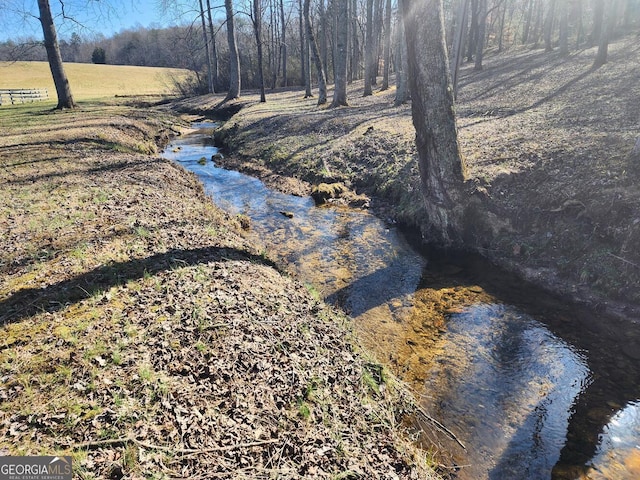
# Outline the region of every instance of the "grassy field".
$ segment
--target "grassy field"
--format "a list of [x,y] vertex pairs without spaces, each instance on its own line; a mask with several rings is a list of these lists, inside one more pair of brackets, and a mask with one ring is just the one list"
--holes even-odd
[[[103,65],[72,63],[66,63],[65,67],[75,101],[87,101],[101,99],[118,95],[163,95],[173,93],[174,79],[182,80],[191,74],[188,70],[167,68],[113,65]],[[57,101],[55,89],[48,62],[0,62],[0,89],[43,88],[48,88],[51,103]]]

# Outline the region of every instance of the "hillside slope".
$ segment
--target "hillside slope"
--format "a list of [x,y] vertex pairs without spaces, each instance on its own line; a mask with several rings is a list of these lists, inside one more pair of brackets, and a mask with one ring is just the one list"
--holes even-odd
[[[609,63],[597,70],[591,69],[596,49],[586,49],[565,57],[539,50],[517,49],[498,55],[488,55],[482,72],[473,72],[471,66],[463,66],[457,107],[459,135],[462,151],[469,168],[468,187],[477,208],[468,220],[467,242],[472,250],[548,289],[618,315],[637,316],[640,303],[640,206],[639,165],[630,154],[638,135],[640,114],[639,95],[640,56],[635,35],[611,44]],[[268,95],[266,104],[260,104],[249,94],[234,107],[243,109],[229,120],[217,135],[220,142],[235,157],[226,161],[260,174],[262,167],[312,183],[343,182],[355,190],[372,195],[384,212],[411,227],[421,225],[422,211],[409,105],[393,106],[394,88],[362,98],[362,82],[352,84],[349,93],[350,107],[333,110],[315,106],[315,99],[303,99],[301,92],[276,92]],[[221,98],[209,96],[183,102],[178,108],[205,111],[215,110]]]

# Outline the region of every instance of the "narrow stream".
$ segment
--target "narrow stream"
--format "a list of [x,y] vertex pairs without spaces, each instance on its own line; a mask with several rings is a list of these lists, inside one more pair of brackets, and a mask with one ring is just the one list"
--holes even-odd
[[[364,344],[414,388],[425,411],[448,427],[467,449],[440,433],[436,437],[457,467],[453,477],[461,479],[640,479],[640,333],[637,325],[622,325],[552,299],[475,259],[425,259],[398,231],[367,212],[347,208],[315,207],[312,200],[271,191],[260,180],[216,166],[210,159],[217,150],[211,143],[211,123],[196,124],[197,132],[178,138],[163,154],[197,174],[215,203],[232,214],[245,214],[271,255],[285,262],[298,278],[314,286],[327,301],[340,306],[353,317]],[[433,426],[425,426],[425,435],[433,440]]]

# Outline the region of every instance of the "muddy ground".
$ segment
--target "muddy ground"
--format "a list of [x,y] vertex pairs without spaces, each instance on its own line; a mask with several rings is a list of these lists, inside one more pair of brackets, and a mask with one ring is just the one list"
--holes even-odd
[[36,105],[0,109],[0,321],[0,455],[72,455],[75,478],[217,478],[240,479],[348,478],[413,479],[433,478],[434,458],[411,444],[410,431],[401,426],[402,419],[416,410],[408,390],[359,347],[348,319],[322,303],[306,287],[279,271],[259,244],[248,240],[239,219],[226,214],[212,204],[195,176],[157,154],[160,145],[187,124],[170,113],[123,106],[85,105],[74,111],[52,112]]
[[[469,170],[467,188],[478,203],[467,239],[470,249],[541,287],[601,312],[632,319],[640,317],[640,157],[631,153],[640,133],[640,57],[636,36],[627,37],[611,44],[609,63],[593,71],[594,48],[579,51],[567,56],[523,48],[486,56],[484,72],[474,72],[471,65],[463,65],[456,109],[461,149]],[[380,214],[413,230],[419,230],[423,217],[409,105],[393,106],[395,88],[362,98],[362,83],[354,82],[349,91],[349,107],[336,109],[316,106],[315,98],[303,99],[301,91],[269,92],[263,105],[251,94],[223,108],[237,111],[216,135],[229,165],[260,175],[281,189],[283,184],[274,173],[299,180],[285,183],[287,191],[308,194],[313,186],[341,182],[358,194],[366,194]],[[214,115],[221,98],[208,96],[182,102],[180,109]]]

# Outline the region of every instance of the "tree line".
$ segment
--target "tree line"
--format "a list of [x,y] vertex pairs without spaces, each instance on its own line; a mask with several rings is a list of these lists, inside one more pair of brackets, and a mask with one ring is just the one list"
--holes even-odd
[[[403,0],[235,0],[225,0],[224,5],[205,0],[193,1],[191,16],[182,17],[182,25],[168,28],[140,28],[123,31],[108,38],[101,35],[84,38],[79,32],[58,41],[63,62],[83,62],[184,68],[194,71],[197,77],[195,93],[232,91],[231,97],[239,95],[240,85],[250,89],[303,86],[307,96],[312,94],[312,87],[319,87],[321,104],[326,100],[326,84],[343,77],[347,83],[366,78],[365,95],[371,94],[373,87],[388,88],[390,74],[396,72],[400,103],[408,97],[406,70],[406,45],[404,41]],[[485,52],[496,52],[522,45],[565,54],[592,46],[599,46],[598,66],[606,62],[608,41],[637,27],[640,20],[640,0],[445,0],[443,4],[445,34],[454,86],[459,66],[471,62],[476,70],[482,70]],[[0,42],[0,60],[48,60],[43,41],[33,40],[25,42]],[[162,8],[171,9],[173,1],[163,0]],[[344,73],[339,62],[346,62]]]

